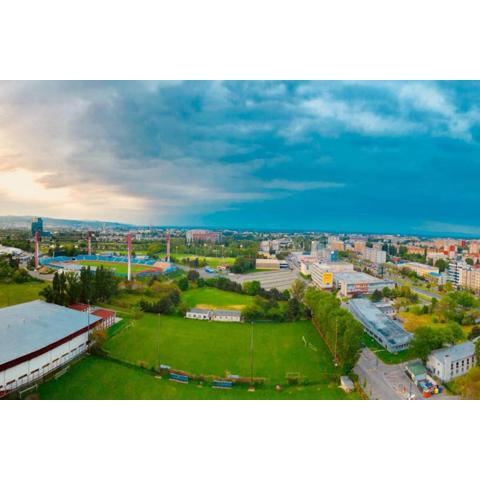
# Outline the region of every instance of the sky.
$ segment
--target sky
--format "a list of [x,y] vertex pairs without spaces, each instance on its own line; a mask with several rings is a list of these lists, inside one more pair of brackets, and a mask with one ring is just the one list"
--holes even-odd
[[74,219],[116,221],[138,224],[303,230],[480,235],[480,82],[357,82],[317,81],[295,82],[267,81],[49,82],[0,82],[0,215],[35,215]]

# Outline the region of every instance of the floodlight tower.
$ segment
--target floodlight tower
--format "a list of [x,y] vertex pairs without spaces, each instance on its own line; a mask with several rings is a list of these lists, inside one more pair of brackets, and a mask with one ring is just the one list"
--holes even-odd
[[170,262],[170,240],[171,242],[170,230],[167,230],[166,235],[166,262]]
[[92,255],[91,244],[92,231],[91,233],[90,229],[87,233],[87,253],[89,256]]
[[127,241],[127,245],[128,265],[128,270],[127,277],[128,281],[131,281],[131,266],[132,246],[132,236],[130,231],[126,236]]
[[39,250],[40,236],[38,231],[36,231],[35,234],[34,238],[35,242],[35,251],[34,255],[35,261],[35,268],[38,269],[39,267]]

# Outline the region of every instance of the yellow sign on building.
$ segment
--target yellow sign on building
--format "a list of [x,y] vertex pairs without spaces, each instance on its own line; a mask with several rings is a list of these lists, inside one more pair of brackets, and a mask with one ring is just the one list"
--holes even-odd
[[328,285],[332,285],[333,281],[333,273],[331,272],[324,272],[322,275],[322,281],[323,285],[327,286]]

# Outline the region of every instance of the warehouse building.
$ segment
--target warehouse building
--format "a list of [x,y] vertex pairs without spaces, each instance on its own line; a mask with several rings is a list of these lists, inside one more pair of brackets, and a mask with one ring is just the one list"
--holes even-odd
[[405,330],[397,323],[386,315],[369,300],[364,298],[349,300],[348,307],[351,312],[360,322],[363,326],[366,332],[388,351],[394,353],[407,349],[411,340],[413,335]]
[[87,347],[88,331],[109,326],[115,321],[115,312],[103,309],[92,309],[85,305],[77,305],[73,309],[38,300],[0,309],[0,396],[4,395],[34,382],[65,365],[85,351]]
[[427,360],[427,368],[437,377],[442,381],[447,382],[456,377],[463,375],[475,365],[475,344],[469,341],[457,345],[433,351],[429,356]]
[[350,296],[371,294],[377,290],[381,291],[384,287],[395,288],[395,282],[385,279],[381,279],[365,273],[353,271],[351,272],[346,272],[334,273],[333,277],[334,283],[339,289],[341,295],[345,297]]

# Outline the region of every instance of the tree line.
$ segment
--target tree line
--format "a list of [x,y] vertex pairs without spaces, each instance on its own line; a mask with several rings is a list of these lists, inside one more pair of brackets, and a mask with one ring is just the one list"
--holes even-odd
[[55,272],[52,283],[44,288],[40,293],[47,302],[65,306],[77,303],[89,303],[104,302],[109,300],[117,293],[119,281],[113,270],[100,266],[94,272],[88,267],[82,267],[79,274],[75,272]]

